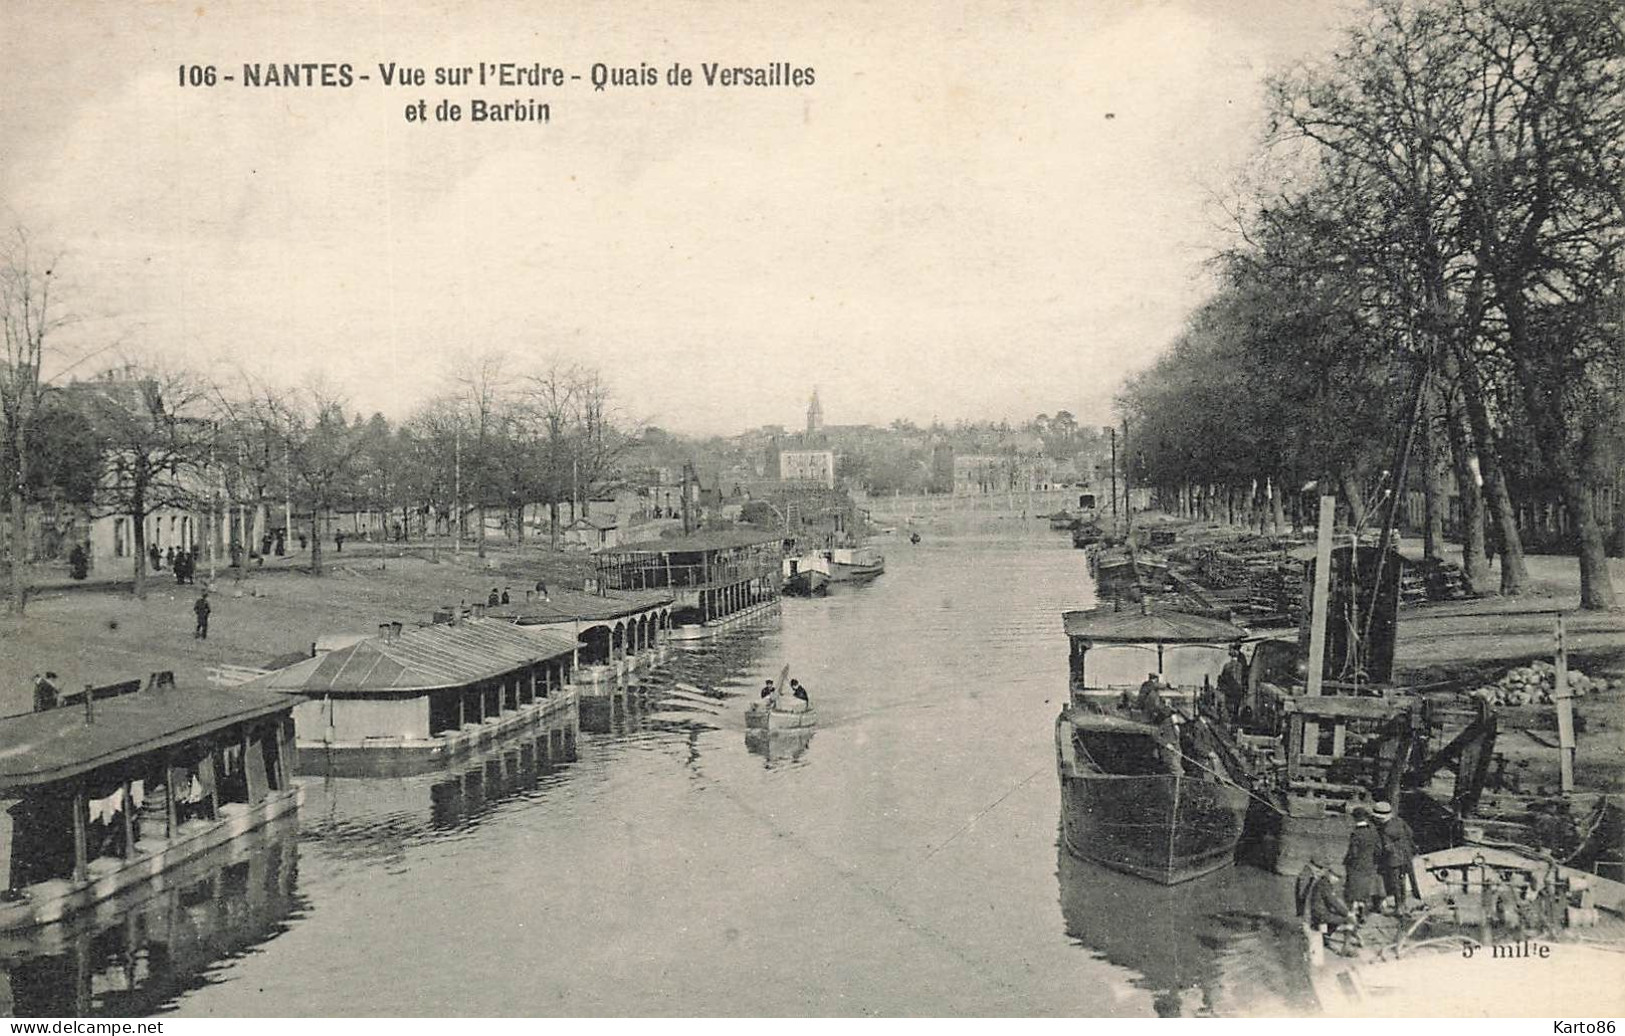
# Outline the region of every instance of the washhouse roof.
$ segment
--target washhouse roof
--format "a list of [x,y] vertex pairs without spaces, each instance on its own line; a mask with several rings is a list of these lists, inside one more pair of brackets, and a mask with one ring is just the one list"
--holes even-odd
[[571,590],[552,590],[547,599],[536,598],[488,608],[486,614],[491,617],[515,621],[521,626],[573,621],[597,622],[631,615],[671,603],[674,599],[671,594],[655,591],[620,591],[603,595]]
[[644,541],[607,548],[597,553],[606,555],[628,553],[695,553],[757,545],[772,542],[782,542],[783,534],[753,529],[727,529],[698,532],[687,536]]
[[150,752],[192,741],[239,723],[291,710],[299,700],[289,695],[247,686],[225,687],[156,688],[94,702],[93,722],[87,723],[84,709],[72,706],[0,720],[0,787],[15,788],[61,781]]
[[332,650],[254,681],[252,685],[307,695],[365,695],[416,693],[464,686],[500,677],[544,660],[571,654],[578,645],[574,638],[556,631],[523,629],[508,620],[470,619],[460,624],[445,623],[405,630],[397,636],[370,638],[350,646]]

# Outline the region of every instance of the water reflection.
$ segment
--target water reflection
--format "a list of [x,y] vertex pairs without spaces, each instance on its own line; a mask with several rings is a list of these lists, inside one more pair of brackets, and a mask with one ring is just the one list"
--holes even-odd
[[764,759],[764,766],[768,769],[801,763],[816,732],[815,727],[780,731],[753,729],[745,731],[745,742],[748,751]]
[[347,858],[403,859],[407,847],[474,825],[507,800],[534,795],[561,777],[560,767],[577,760],[577,729],[573,717],[561,716],[556,723],[533,727],[443,767],[439,772],[411,777],[330,777],[305,781],[305,837]]
[[706,718],[703,712],[688,718],[671,714],[692,709],[692,692],[713,698],[720,709],[731,699],[747,692],[747,681],[741,678],[759,664],[766,643],[778,633],[779,615],[770,613],[754,624],[733,629],[706,640],[671,642],[667,655],[653,668],[626,675],[615,684],[580,699],[580,729],[589,734],[628,736],[654,730],[682,729]]
[[298,818],[283,817],[165,874],[157,880],[63,922],[0,938],[0,1008],[14,1016],[145,1016],[160,1010],[181,994],[212,982],[222,963],[248,953],[288,928],[306,907],[295,890],[298,867]]
[[1291,882],[1255,868],[1238,866],[1174,886],[1163,886],[1082,861],[1061,847],[1057,849],[1061,909],[1066,933],[1110,962],[1135,973],[1130,983],[1151,993],[1156,1014],[1167,1017],[1299,1014],[1315,1010],[1293,911]]

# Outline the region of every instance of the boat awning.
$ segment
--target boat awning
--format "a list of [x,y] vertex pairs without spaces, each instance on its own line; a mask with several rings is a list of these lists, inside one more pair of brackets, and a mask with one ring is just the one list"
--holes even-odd
[[18,788],[58,782],[137,756],[192,741],[236,724],[289,711],[298,703],[297,697],[244,686],[229,688],[199,687],[151,689],[94,703],[93,722],[87,725],[83,708],[67,707],[0,720],[0,788]]
[[326,653],[261,678],[248,685],[306,695],[398,695],[465,686],[501,677],[542,661],[570,654],[579,646],[575,638],[556,631],[520,628],[511,622],[487,619],[417,628],[388,639],[376,637]]
[[1249,635],[1244,629],[1226,621],[1180,612],[1158,612],[1147,615],[1138,612],[1091,609],[1065,612],[1063,616],[1066,635],[1099,643],[1173,644],[1225,644],[1244,640]]
[[1154,736],[1159,732],[1159,727],[1125,716],[1114,714],[1073,709],[1068,711],[1067,719],[1076,730],[1087,731]]

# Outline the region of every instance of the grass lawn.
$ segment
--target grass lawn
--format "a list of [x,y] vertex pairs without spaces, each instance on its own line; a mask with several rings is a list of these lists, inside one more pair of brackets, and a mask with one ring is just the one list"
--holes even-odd
[[435,608],[464,600],[483,603],[492,587],[510,587],[517,601],[543,577],[551,587],[580,587],[592,564],[585,554],[490,545],[484,562],[467,545],[461,555],[442,545],[436,559],[420,546],[403,556],[393,547],[351,541],[343,553],[324,552],[324,576],[310,575],[307,556],[272,560],[240,582],[225,568],[212,585],[209,639],[194,640],[194,604],[207,576],[206,567],[198,573],[198,586],[177,586],[168,570],[149,580],[146,600],[133,598],[128,584],[74,583],[56,570],[41,572],[23,618],[0,617],[0,716],[26,712],[32,707],[32,676],[51,670],[65,691],[147,677],[152,671],[173,670],[179,684],[203,684],[207,667],[226,664],[260,667],[280,656],[307,651],[322,635],[373,632],[382,621],[427,622]]

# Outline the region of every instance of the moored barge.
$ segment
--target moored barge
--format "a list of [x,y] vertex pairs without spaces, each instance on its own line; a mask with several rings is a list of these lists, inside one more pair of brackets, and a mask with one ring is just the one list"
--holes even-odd
[[[1071,698],[1056,721],[1055,733],[1062,802],[1062,838],[1068,850],[1085,859],[1162,884],[1179,884],[1232,864],[1251,799],[1248,776],[1234,747],[1201,705],[1213,674],[1223,664],[1226,646],[1244,639],[1246,631],[1219,620],[1179,613],[1143,614],[1093,610],[1068,612],[1063,619],[1071,645]],[[1162,687],[1167,716],[1145,715],[1133,700],[1133,684],[1113,681],[1109,662],[1104,679],[1092,685],[1086,681],[1085,658],[1096,646],[1114,649],[1118,672],[1156,652],[1156,675],[1173,674],[1174,683]]]

